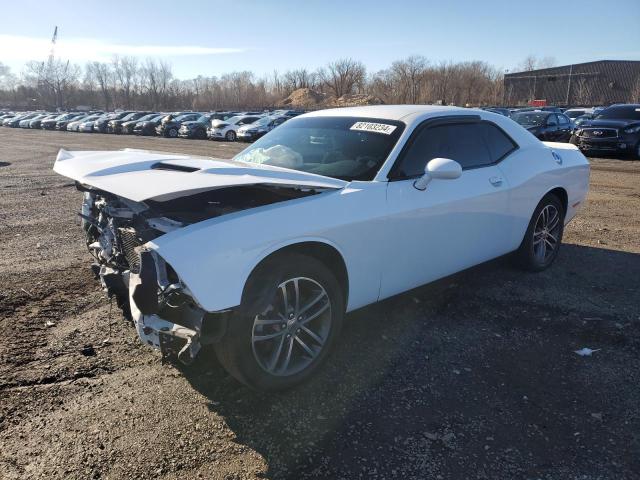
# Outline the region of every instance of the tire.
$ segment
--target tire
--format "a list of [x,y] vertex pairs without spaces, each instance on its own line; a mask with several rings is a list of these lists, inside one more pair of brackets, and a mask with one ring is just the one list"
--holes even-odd
[[555,194],[548,194],[540,201],[533,214],[523,240],[519,248],[515,253],[515,261],[519,267],[529,271],[537,272],[547,269],[553,262],[557,256],[562,240],[565,212],[561,201]]
[[207,139],[207,135],[206,130],[201,130],[203,129],[199,130],[196,136],[196,137],[200,139],[205,140]]
[[229,130],[225,135],[225,139],[230,142],[232,142],[236,141],[236,135],[235,131],[231,130]]
[[636,159],[640,160],[640,140],[636,146],[635,151],[635,159]]
[[[267,260],[251,275],[243,293],[242,304],[230,322],[226,334],[215,347],[217,357],[225,369],[237,379],[251,388],[262,391],[279,391],[288,389],[308,379],[319,369],[334,345],[342,326],[345,307],[341,288],[333,273],[323,264],[314,258],[298,254],[283,254]],[[297,289],[299,297],[295,295]]]
[[176,138],[178,134],[178,130],[175,128],[170,128],[167,133],[168,137],[171,138]]

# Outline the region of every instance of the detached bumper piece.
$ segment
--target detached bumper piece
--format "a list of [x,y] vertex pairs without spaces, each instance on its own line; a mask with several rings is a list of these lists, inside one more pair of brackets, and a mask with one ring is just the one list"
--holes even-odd
[[201,349],[200,334],[204,312],[191,303],[178,284],[169,284],[166,275],[166,263],[152,251],[140,249],[139,268],[129,273],[129,298],[132,317],[138,334],[141,340],[152,347],[160,350],[164,358],[175,355],[184,364],[191,364]]
[[128,292],[131,315],[138,334],[143,343],[161,351],[163,359],[176,357],[181,362],[188,365],[196,358],[202,346],[218,342],[226,332],[231,311],[209,313],[197,306],[187,289],[174,277],[168,274],[170,268],[160,256],[153,251],[139,247],[135,249],[139,255],[138,268],[132,269],[128,275]]

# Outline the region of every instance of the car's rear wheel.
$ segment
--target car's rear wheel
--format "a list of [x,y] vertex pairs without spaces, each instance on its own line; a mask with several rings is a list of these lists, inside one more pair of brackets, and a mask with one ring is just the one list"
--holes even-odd
[[178,134],[178,130],[175,128],[170,128],[168,131],[168,136],[171,138],[176,138]]
[[231,321],[227,332],[216,348],[217,355],[222,365],[237,379],[255,389],[269,391],[283,390],[294,386],[310,377],[319,368],[334,344],[341,328],[344,312],[344,303],[342,291],[335,277],[327,267],[314,258],[297,254],[281,255],[265,263],[248,281],[239,311]]
[[236,139],[236,133],[232,130],[231,130],[226,133],[225,137],[227,141],[234,142]]
[[207,134],[206,130],[202,129],[199,129],[197,133],[197,138],[202,139],[207,139]]
[[518,266],[530,271],[541,271],[549,267],[555,259],[561,244],[563,232],[565,212],[562,203],[555,194],[547,194],[539,203],[533,214],[521,245],[514,255]]

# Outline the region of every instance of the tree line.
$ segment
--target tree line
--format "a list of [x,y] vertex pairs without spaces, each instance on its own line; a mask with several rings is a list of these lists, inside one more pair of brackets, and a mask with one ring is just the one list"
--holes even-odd
[[[362,62],[348,58],[339,59],[314,70],[303,68],[257,76],[249,71],[232,72],[217,76],[201,76],[191,79],[180,79],[175,77],[170,63],[160,60],[115,56],[111,62],[90,62],[83,66],[76,65],[62,59],[51,59],[43,62],[29,61],[20,75],[16,75],[0,63],[0,106],[25,109],[73,108],[82,105],[108,110],[119,109],[142,109],[164,111],[184,109],[205,110],[262,108],[276,106],[294,90],[305,88],[336,98],[351,94],[368,94],[385,103],[416,103],[458,105],[495,105],[503,102],[503,72],[484,61],[455,62],[449,61],[433,62],[423,56],[415,55],[393,62],[388,68],[370,73]],[[528,56],[522,68],[533,68],[537,66],[534,58]]]

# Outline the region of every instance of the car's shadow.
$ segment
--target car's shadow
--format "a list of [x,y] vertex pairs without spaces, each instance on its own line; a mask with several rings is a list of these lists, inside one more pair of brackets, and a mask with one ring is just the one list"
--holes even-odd
[[[318,377],[292,391],[276,395],[253,392],[226,375],[210,353],[184,373],[193,387],[207,397],[210,410],[223,417],[239,442],[262,454],[269,466],[269,478],[434,478],[526,478],[535,477],[572,478],[586,472],[594,478],[624,477],[625,472],[640,471],[640,418],[638,414],[640,333],[639,255],[565,244],[553,269],[539,274],[520,273],[503,258],[348,315],[339,345]],[[582,347],[601,348],[590,357],[579,357],[574,351]]]

